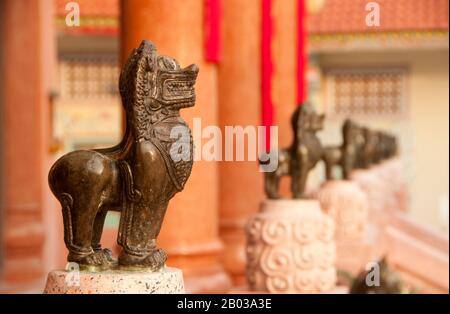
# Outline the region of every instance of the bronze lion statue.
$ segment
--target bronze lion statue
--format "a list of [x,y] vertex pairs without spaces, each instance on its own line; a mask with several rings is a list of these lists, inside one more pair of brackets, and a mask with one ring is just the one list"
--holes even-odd
[[[164,266],[167,257],[164,251],[156,247],[156,243],[169,201],[176,193],[182,190],[191,172],[193,161],[193,147],[192,138],[189,128],[180,115],[180,109],[195,106],[195,91],[194,87],[199,69],[195,64],[182,69],[175,59],[158,54],[155,45],[149,41],[142,41],[141,45],[131,53],[121,72],[119,86],[122,102],[126,115],[126,130],[122,141],[114,147],[103,149],[81,150],[68,153],[55,162],[49,173],[49,185],[53,193],[61,204],[64,224],[64,239],[69,252],[67,261],[79,263],[83,267],[106,269],[113,267],[116,263],[123,267],[140,267],[157,270]],[[117,262],[112,257],[110,249],[102,249],[100,242],[105,217],[108,211],[120,211],[121,215],[118,236],[118,244],[123,247]]]
[[291,176],[291,189],[293,198],[304,198],[307,178],[309,172],[322,158],[323,151],[322,146],[315,132],[322,130],[325,117],[325,115],[316,113],[312,105],[306,103],[296,108],[291,119],[291,124],[294,135],[292,145],[285,149],[278,150],[278,166],[276,170],[272,172],[265,172],[265,191],[268,198],[273,199],[279,198],[278,190],[281,177],[286,176]]

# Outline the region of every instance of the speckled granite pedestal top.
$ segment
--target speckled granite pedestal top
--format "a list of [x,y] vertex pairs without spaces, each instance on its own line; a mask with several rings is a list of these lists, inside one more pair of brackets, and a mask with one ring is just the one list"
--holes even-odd
[[56,270],[49,273],[45,289],[43,294],[168,294],[185,293],[182,272],[180,269],[166,267],[158,272],[116,270],[97,272],[79,271],[81,272],[70,272],[63,270]]

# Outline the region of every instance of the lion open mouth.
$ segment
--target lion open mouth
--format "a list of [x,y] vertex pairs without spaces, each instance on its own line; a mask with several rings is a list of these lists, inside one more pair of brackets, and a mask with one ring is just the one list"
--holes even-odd
[[188,99],[195,96],[195,91],[194,87],[195,83],[195,80],[169,80],[164,81],[163,93],[162,95],[164,100],[175,100]]

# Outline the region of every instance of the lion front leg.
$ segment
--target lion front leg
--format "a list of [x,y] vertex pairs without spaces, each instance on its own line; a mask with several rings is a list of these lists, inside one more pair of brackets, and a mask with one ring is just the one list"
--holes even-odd
[[303,198],[305,195],[306,184],[309,167],[308,152],[306,148],[302,146],[299,151],[298,159],[293,162],[291,169],[291,174],[292,178],[291,185],[291,190],[294,198]]
[[146,268],[157,271],[163,267],[167,259],[167,255],[165,251],[156,247],[156,239],[160,231],[161,225],[169,202],[165,202],[158,206],[146,206],[143,204],[129,204],[126,209],[128,212],[123,216],[126,221],[121,221],[122,229],[119,240],[119,244],[124,248],[119,256],[118,263],[123,268]]
[[268,198],[271,199],[278,199],[279,197],[279,193],[278,195],[280,177],[278,173],[275,171],[276,172],[268,173],[270,172],[265,173],[265,177],[264,184],[265,192]]

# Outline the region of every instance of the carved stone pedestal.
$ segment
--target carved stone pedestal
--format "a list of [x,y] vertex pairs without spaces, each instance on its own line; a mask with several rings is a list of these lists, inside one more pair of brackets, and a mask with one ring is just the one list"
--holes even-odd
[[407,211],[409,203],[407,180],[406,179],[405,172],[402,161],[399,157],[395,157],[384,161],[378,165],[377,165],[372,169],[385,184],[385,188],[388,195],[386,195],[385,208],[388,211]]
[[334,219],[336,227],[335,236],[335,241],[342,241],[358,239],[362,239],[366,230],[368,218],[368,201],[366,195],[356,183],[345,180],[338,180],[334,181],[329,181],[325,182],[317,193],[317,197],[321,204],[322,209]]
[[361,169],[355,170],[351,173],[350,178],[353,181],[357,183],[366,194],[369,202],[370,215],[384,210],[385,206],[385,187],[386,183],[381,179],[377,172],[375,167],[371,167],[370,169]]
[[158,272],[132,271],[125,271],[117,270],[98,272],[92,272],[84,271],[78,272],[74,271],[56,270],[49,273],[45,289],[43,294],[176,294],[185,292],[182,272],[180,269],[167,267]]
[[389,184],[382,179],[378,172],[379,170],[378,165],[369,169],[357,170],[352,172],[350,177],[352,181],[356,182],[366,194],[369,204],[369,221],[383,230],[389,224],[389,211],[387,209],[388,200],[391,196],[391,190],[385,186]]
[[377,250],[374,259],[382,258],[386,251],[386,236],[385,232],[386,228],[389,224],[389,213],[386,209],[386,204],[389,197],[390,190],[386,188],[386,183],[380,177],[377,172],[377,167],[372,167],[369,169],[354,170],[350,176],[351,180],[358,184],[362,190],[363,190],[367,197],[369,205],[369,212],[368,216],[369,222],[368,227],[367,242],[372,243]]
[[336,268],[341,269],[356,275],[371,260],[373,248],[367,240],[369,206],[367,197],[363,190],[354,182],[346,180],[326,181],[317,193],[316,197],[320,202],[323,211],[333,217],[335,224],[335,237],[337,252]]
[[273,293],[319,293],[329,291],[335,288],[336,279],[335,258],[334,227],[333,219],[321,211],[320,205],[317,200],[268,200],[262,203],[260,212],[250,219],[246,229],[247,235],[247,278],[250,290]]

